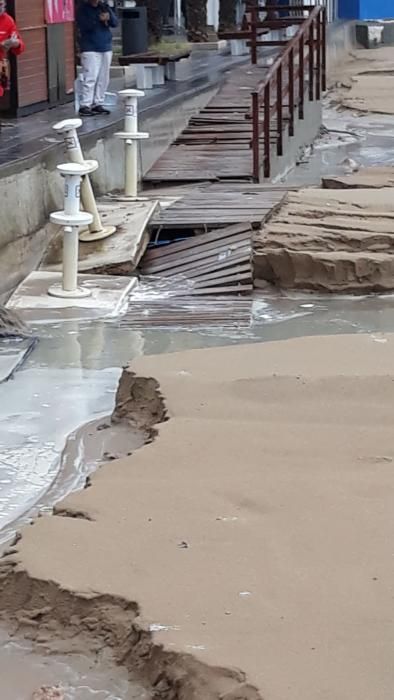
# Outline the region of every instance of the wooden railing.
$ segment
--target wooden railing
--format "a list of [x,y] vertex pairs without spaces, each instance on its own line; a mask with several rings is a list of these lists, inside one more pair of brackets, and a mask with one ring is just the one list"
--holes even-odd
[[[258,57],[258,46],[284,46],[258,87],[252,94],[252,107],[250,116],[252,120],[252,136],[251,145],[253,157],[253,178],[258,183],[261,171],[266,179],[271,176],[271,154],[275,149],[278,156],[283,156],[284,135],[287,128],[289,137],[294,136],[297,120],[304,120],[305,101],[319,101],[326,88],[326,8],[319,6],[268,6],[261,7],[249,7],[248,12],[248,21],[250,25],[250,36],[251,62],[256,65]],[[268,41],[258,38],[262,28],[281,29],[289,26],[297,26],[294,36],[288,40]],[[301,16],[306,12],[308,16]],[[264,18],[260,19],[263,12]]]

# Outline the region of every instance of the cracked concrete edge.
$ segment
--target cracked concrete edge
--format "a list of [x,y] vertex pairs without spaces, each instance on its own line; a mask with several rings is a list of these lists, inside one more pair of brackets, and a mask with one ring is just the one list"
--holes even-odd
[[[138,602],[92,591],[80,592],[67,590],[54,581],[36,578],[30,575],[19,555],[18,543],[23,537],[23,530],[4,553],[0,562],[0,619],[12,626],[13,632],[21,633],[39,644],[50,645],[52,641],[61,640],[72,647],[77,647],[96,655],[109,647],[117,664],[123,666],[152,692],[152,697],[164,700],[263,700],[259,690],[247,681],[245,673],[240,669],[211,666],[196,659],[192,654],[166,649],[165,645],[154,642],[152,633],[141,615]],[[157,436],[156,426],[169,419],[159,384],[154,378],[137,376],[130,366],[126,366],[119,381],[112,421],[125,423],[147,430],[147,444]],[[81,510],[77,512],[61,501],[55,508],[52,516],[89,519]],[[94,488],[94,478],[88,485]]]

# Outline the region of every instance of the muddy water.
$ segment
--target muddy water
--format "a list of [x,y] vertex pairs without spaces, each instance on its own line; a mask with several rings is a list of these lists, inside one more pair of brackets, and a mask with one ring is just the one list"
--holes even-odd
[[0,632],[0,700],[30,700],[34,692],[43,686],[58,686],[64,692],[64,700],[149,700],[151,696],[140,684],[128,678],[126,672],[112,665],[109,660],[94,661],[78,654],[71,655],[72,657],[34,652],[32,646],[25,640],[10,639],[4,632]]

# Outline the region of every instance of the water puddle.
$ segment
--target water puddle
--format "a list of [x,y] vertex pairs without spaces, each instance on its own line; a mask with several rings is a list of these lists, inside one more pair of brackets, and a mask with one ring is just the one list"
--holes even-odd
[[[126,672],[106,660],[94,661],[80,654],[65,655],[47,654],[34,651],[33,646],[25,640],[10,639],[5,633],[0,631],[0,668],[1,700],[31,700],[36,692],[38,700],[88,700],[150,700],[151,696],[137,681],[131,681]],[[44,686],[59,690],[57,696],[38,692]]]
[[347,110],[342,110],[327,105],[324,109],[324,127],[322,135],[305,153],[301,161],[285,178],[285,183],[294,186],[319,185],[322,177],[338,175],[349,172],[349,162],[359,167],[386,166],[391,166],[394,159],[394,133],[392,116],[380,115],[360,114]]

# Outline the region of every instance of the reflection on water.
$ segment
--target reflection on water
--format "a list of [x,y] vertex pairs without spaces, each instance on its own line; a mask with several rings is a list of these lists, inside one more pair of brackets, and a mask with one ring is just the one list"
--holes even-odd
[[0,674],[1,700],[30,700],[32,694],[42,686],[60,686],[64,692],[64,700],[149,700],[150,694],[139,684],[128,679],[126,672],[105,662],[95,662],[79,654],[67,656],[39,653],[33,653],[33,647],[25,640],[11,640],[4,632],[0,630]]
[[[46,324],[41,322],[35,329],[40,338],[40,342],[21,371],[17,372],[13,381],[0,385],[0,528],[21,517],[39,500],[45,504],[45,495],[57,477],[67,436],[79,426],[93,418],[111,414],[115,393],[122,366],[137,356],[244,343],[278,340],[293,337],[342,333],[382,333],[394,331],[394,296],[353,298],[292,295],[260,296],[254,300],[251,324],[249,328],[161,329],[138,331],[125,327],[119,320]],[[70,488],[83,485],[81,480],[64,480],[57,491],[57,498],[61,498]]]

